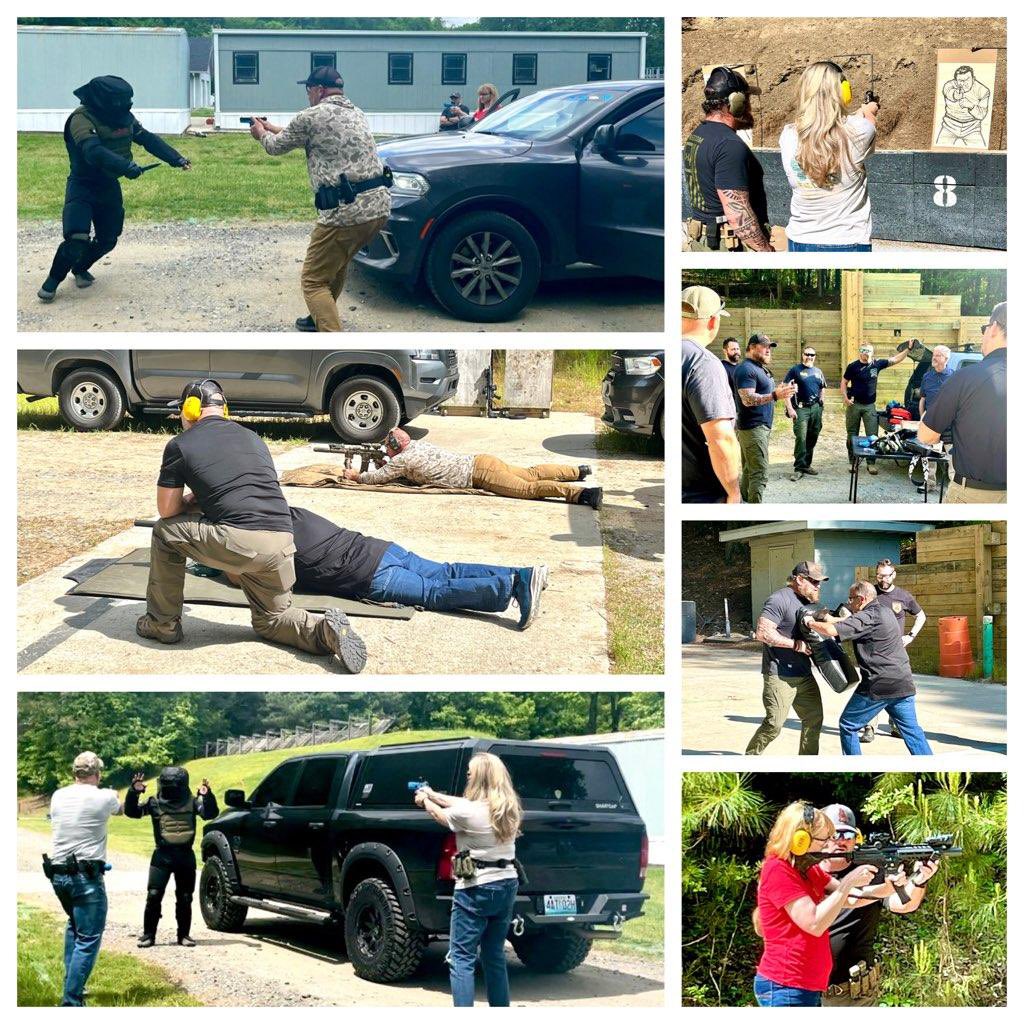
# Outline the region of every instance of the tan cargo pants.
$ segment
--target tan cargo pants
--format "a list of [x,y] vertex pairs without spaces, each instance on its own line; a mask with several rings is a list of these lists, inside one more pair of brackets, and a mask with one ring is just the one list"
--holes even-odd
[[313,228],[301,274],[301,287],[306,304],[319,332],[341,332],[342,328],[336,303],[343,289],[348,266],[357,252],[383,228],[388,218],[383,217],[352,226],[330,226],[317,223]]
[[[496,457],[488,455],[475,456],[472,480],[473,487],[503,496],[522,499],[561,498],[570,503],[577,503],[581,489],[578,467],[569,465],[546,464],[525,468],[509,465]],[[576,482],[577,486],[569,486],[570,481]]]
[[250,605],[253,629],[265,639],[316,654],[331,654],[325,639],[322,615],[292,607],[291,590],[296,580],[293,559],[295,548],[292,535],[284,532],[254,531],[209,522],[199,514],[185,514],[158,520],[152,532],[150,572],[147,589],[147,612],[157,631],[171,635],[182,612],[186,557],[240,577],[240,585]]
[[951,480],[944,495],[943,504],[1001,504],[1006,503],[1006,491],[981,489],[957,484]]

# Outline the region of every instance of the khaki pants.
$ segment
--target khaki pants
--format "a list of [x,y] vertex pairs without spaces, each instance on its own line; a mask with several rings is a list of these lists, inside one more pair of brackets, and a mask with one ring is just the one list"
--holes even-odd
[[799,755],[818,754],[820,733],[823,725],[823,708],[818,685],[811,675],[800,678],[785,678],[770,674],[763,674],[763,699],[766,717],[749,742],[746,751],[747,755],[760,755],[781,732],[791,707],[795,710],[801,722],[801,733],[799,747]]
[[581,486],[569,486],[568,482],[580,480],[577,466],[546,464],[525,468],[509,465],[496,457],[488,455],[475,456],[472,480],[473,487],[503,496],[523,499],[560,498],[571,503],[578,503]]
[[185,514],[158,520],[152,534],[150,571],[147,589],[147,612],[157,630],[171,636],[182,613],[186,557],[240,577],[240,585],[250,605],[253,629],[263,638],[316,654],[331,654],[323,633],[323,616],[292,607],[291,590],[295,582],[293,537],[290,533],[246,530],[210,522],[198,514]]
[[764,424],[752,428],[736,430],[736,435],[741,449],[742,469],[740,491],[742,500],[747,503],[762,503],[768,480],[770,428]]
[[317,223],[312,232],[301,274],[301,287],[306,304],[319,332],[338,332],[342,330],[337,307],[337,300],[343,288],[349,264],[359,249],[368,243],[386,224],[387,218],[383,217],[352,226],[330,226]]
[[[853,438],[859,435],[861,423],[863,423],[865,436],[878,435],[878,420],[877,411],[874,404],[856,403],[845,407],[845,420],[847,435],[847,447],[850,465],[853,465]],[[868,465],[875,465],[876,459],[867,459]]]
[[952,504],[1006,504],[1006,491],[981,489],[955,483],[951,481],[948,486],[943,499],[943,503]]

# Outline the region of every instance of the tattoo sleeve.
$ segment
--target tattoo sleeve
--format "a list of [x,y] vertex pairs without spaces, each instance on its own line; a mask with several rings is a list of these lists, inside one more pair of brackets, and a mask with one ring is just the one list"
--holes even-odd
[[733,230],[747,248],[757,251],[771,251],[770,242],[751,206],[748,190],[729,189],[727,190],[718,190],[726,217]]
[[754,389],[744,388],[738,390],[742,404],[747,407],[757,407],[773,403],[775,401],[774,392],[768,394],[762,395],[757,394]]
[[770,646],[785,648],[795,648],[795,641],[783,635],[778,629],[778,625],[764,616],[760,616],[758,620],[755,635],[757,640]]

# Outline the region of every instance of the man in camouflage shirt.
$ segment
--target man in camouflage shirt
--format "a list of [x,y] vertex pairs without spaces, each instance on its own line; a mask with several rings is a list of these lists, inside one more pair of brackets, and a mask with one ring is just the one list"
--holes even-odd
[[380,485],[402,479],[418,485],[460,488],[472,487],[502,496],[525,499],[560,498],[569,503],[588,505],[596,510],[601,506],[602,488],[575,486],[592,472],[588,465],[547,464],[524,468],[510,465],[491,455],[461,455],[422,441],[413,441],[403,429],[393,429],[387,436],[384,447],[390,459],[379,469],[362,472],[352,469],[344,470],[345,477],[360,483]]
[[[366,116],[343,94],[343,79],[335,68],[316,68],[304,82],[310,105],[295,116],[285,129],[254,117],[249,131],[270,155],[277,156],[301,147],[306,151],[308,173],[314,194],[323,186],[336,186],[343,175],[357,191],[360,183],[382,178],[383,168]],[[390,194],[384,183],[357,193],[354,201],[319,211],[301,274],[301,286],[310,316],[296,321],[298,329],[308,331],[342,331],[337,304],[351,259],[385,226],[391,209]]]

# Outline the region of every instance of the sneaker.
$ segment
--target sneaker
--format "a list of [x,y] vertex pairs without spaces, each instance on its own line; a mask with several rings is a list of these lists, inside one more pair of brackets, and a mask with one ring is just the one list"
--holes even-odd
[[872,475],[878,475],[878,470],[877,466],[870,463],[867,463],[867,469],[868,473]]
[[76,286],[81,289],[90,287],[95,281],[94,276],[87,270],[81,270],[79,271],[73,271],[73,274]]
[[307,317],[297,318],[295,322],[296,329],[301,332],[316,332],[317,328],[314,320],[312,316],[305,316]]
[[592,474],[593,471],[591,466],[584,464],[578,465],[578,480],[582,481]]
[[193,948],[197,945],[196,941],[189,935],[185,935],[183,936],[179,936],[177,941],[178,945],[189,948]]
[[796,482],[800,480],[803,474],[802,471],[795,471],[788,477],[791,482]]
[[172,633],[161,632],[154,621],[147,613],[139,618],[136,623],[136,633],[141,637],[157,641],[164,644],[174,644],[183,640],[183,633],[180,618],[174,620]]
[[546,590],[548,586],[550,571],[547,565],[541,565],[535,568],[540,575],[541,581],[541,590]]
[[155,936],[143,934],[137,939],[137,948],[148,948],[155,945]]
[[329,609],[325,614],[326,632],[327,642],[333,656],[342,667],[350,674],[357,674],[363,670],[367,661],[367,650],[364,642],[353,629],[346,614],[338,609]]
[[592,508],[596,511],[600,509],[603,501],[603,489],[600,487],[588,487],[581,490],[578,497],[577,504],[586,505]]
[[818,471],[810,467],[805,468],[801,471],[806,475],[816,476],[818,475]]
[[863,728],[859,734],[860,742],[863,744],[872,743],[875,737],[875,730],[873,726],[869,725]]
[[540,566],[532,568],[517,569],[513,592],[513,598],[516,602],[520,610],[520,617],[518,627],[520,631],[527,629],[535,619],[539,611],[543,575]]
[[54,280],[49,275],[37,292],[38,298],[45,303],[49,303],[53,301],[56,295],[56,292],[60,282]]
[[894,722],[890,722],[889,727],[889,733],[892,738],[902,738],[902,735],[900,731],[898,726]]

